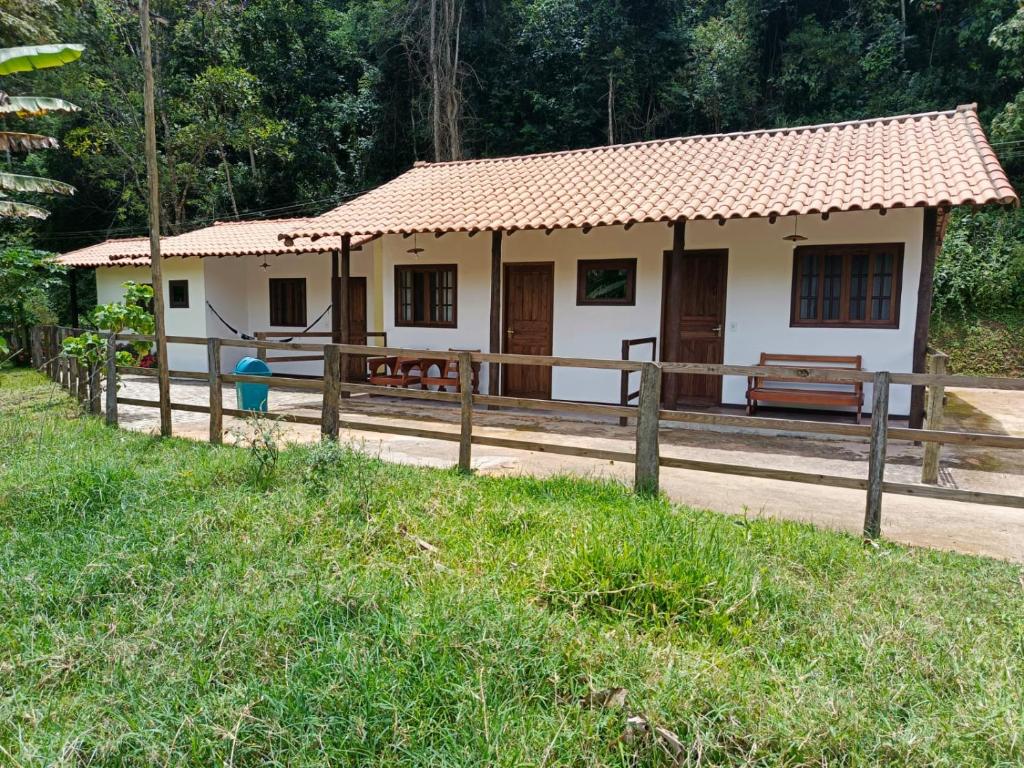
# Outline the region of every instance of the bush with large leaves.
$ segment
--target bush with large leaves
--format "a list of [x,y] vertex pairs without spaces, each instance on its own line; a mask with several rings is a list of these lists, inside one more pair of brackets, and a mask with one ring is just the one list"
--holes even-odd
[[[79,335],[66,338],[62,343],[62,353],[89,367],[101,367],[109,344],[114,343],[113,336],[129,330],[144,335],[154,334],[155,321],[150,309],[153,298],[152,286],[129,281],[124,284],[124,300],[95,307],[88,317],[88,324],[97,330],[84,331]],[[149,353],[151,346],[148,342],[132,342],[128,347],[117,351],[118,366],[136,365],[142,356]]]
[[[54,194],[72,195],[75,190],[71,185],[54,180],[0,171],[0,218],[47,218],[48,212],[41,207],[9,198],[9,193]],[[27,46],[0,49],[0,76],[41,69],[56,67],[77,60],[85,48],[80,45],[59,43],[61,44]],[[11,118],[25,119],[55,113],[77,111],[79,107],[57,98],[28,96],[10,96],[0,89],[0,120]],[[11,153],[58,147],[56,139],[43,135],[16,131],[0,130],[0,151]]]

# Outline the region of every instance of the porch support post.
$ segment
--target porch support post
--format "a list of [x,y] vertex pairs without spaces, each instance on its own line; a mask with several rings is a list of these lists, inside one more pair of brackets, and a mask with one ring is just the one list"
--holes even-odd
[[69,306],[69,313],[70,317],[68,322],[71,327],[77,327],[78,323],[78,270],[71,267],[68,272]]
[[332,343],[341,343],[341,317],[339,284],[340,280],[339,261],[339,251],[331,251],[331,338]]
[[[501,282],[502,234],[501,230],[492,231],[491,248],[490,309],[489,348],[490,353],[498,355],[501,351]],[[500,369],[498,364],[491,362],[488,366],[488,391],[490,395],[495,396],[499,394],[499,387]]]
[[[683,265],[685,242],[685,219],[679,219],[673,223],[673,241],[668,266],[668,281],[665,306],[662,307],[665,337],[662,341],[663,356],[662,360],[669,362],[679,362],[682,356],[681,345],[681,315],[671,309],[675,306],[675,300],[682,295],[684,289],[683,282]],[[679,374],[667,374],[664,383],[664,403],[666,408],[676,409],[679,393]]]
[[[351,344],[350,314],[349,308],[350,294],[351,250],[351,235],[343,235],[341,240],[339,294],[340,334],[342,344]],[[349,377],[349,354],[342,354],[340,361],[340,377],[342,382],[347,382]],[[342,398],[349,398],[348,391],[340,393]]]
[[[938,211],[935,207],[924,208],[923,223],[921,265],[917,299],[915,328],[913,346],[913,373],[926,373],[927,350],[932,302],[934,271],[938,247],[937,238]],[[918,429],[922,427],[925,413],[924,386],[916,385],[911,388],[909,427]]]

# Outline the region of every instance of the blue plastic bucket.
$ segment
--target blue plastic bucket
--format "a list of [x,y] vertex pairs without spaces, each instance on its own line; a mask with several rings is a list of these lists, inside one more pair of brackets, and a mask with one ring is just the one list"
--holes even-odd
[[[260,412],[268,412],[269,385],[244,382],[235,382],[238,408],[242,410]],[[251,357],[244,357],[239,360],[234,369],[235,374],[243,375],[270,376],[271,372],[269,367],[264,361]]]

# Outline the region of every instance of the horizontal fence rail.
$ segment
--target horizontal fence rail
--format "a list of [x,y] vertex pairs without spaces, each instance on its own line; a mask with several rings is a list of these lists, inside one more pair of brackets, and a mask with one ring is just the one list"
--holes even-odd
[[[168,343],[207,346],[208,371],[170,371],[172,378],[209,382],[209,406],[171,401],[170,410],[209,414],[211,443],[223,441],[223,417],[245,418],[252,412],[223,407],[222,389],[225,384],[254,383],[277,389],[316,392],[322,396],[321,414],[269,413],[283,422],[320,426],[324,438],[337,438],[340,428],[459,442],[459,468],[469,471],[472,445],[513,449],[634,464],[637,492],[657,493],[661,467],[836,487],[865,492],[865,536],[880,535],[882,495],[888,494],[1024,508],[1024,496],[946,487],[936,484],[939,448],[944,444],[1024,450],[1024,436],[941,430],[943,391],[947,387],[1024,390],[1024,378],[950,376],[937,352],[929,357],[928,374],[876,372],[833,368],[681,363],[419,349],[383,346],[285,341],[168,336]],[[873,384],[872,425],[664,409],[661,405],[661,380],[665,373],[716,376],[762,376],[808,383],[857,381]],[[666,421],[799,435],[823,435],[868,441],[868,476],[864,478],[715,462],[664,455],[659,446],[659,431]],[[543,400],[472,392],[471,369],[481,363],[596,369],[641,373],[635,405]],[[637,422],[634,450],[619,450],[483,434],[473,428],[473,411],[477,408],[503,408],[581,414]],[[349,357],[388,356],[458,361],[459,379],[452,379],[455,392],[382,386],[346,380],[341,374]],[[392,414],[387,422],[341,416],[339,399],[352,395],[377,395],[460,406],[461,418],[457,430],[395,424]],[[61,340],[79,329],[48,326],[33,329],[32,346],[35,365],[99,413],[99,370],[79,371],[75,361],[59,354]],[[268,350],[318,353],[309,357],[325,360],[324,376],[316,378],[283,375],[257,376],[221,372],[220,352],[223,347],[256,350],[264,359]],[[891,385],[921,385],[929,388],[928,417],[925,430],[888,426],[888,395]],[[885,480],[885,448],[893,440],[925,444],[922,484]],[[107,422],[117,423],[117,405],[159,408],[160,401],[117,396],[107,387]],[[109,380],[118,374],[156,376],[156,370],[116,365],[111,344],[104,375]],[[115,342],[154,342],[154,336],[119,334]],[[318,332],[288,335],[293,339],[327,335]],[[423,419],[422,410],[398,418]]]

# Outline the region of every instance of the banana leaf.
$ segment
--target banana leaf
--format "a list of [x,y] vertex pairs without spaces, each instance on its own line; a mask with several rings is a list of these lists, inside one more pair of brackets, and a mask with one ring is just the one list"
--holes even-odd
[[0,200],[0,218],[30,218],[45,219],[49,216],[49,212],[36,206],[9,200]]
[[0,171],[0,189],[8,191],[71,195],[75,194],[75,188],[66,183],[50,179],[9,173]]
[[28,151],[42,149],[55,149],[59,147],[57,140],[51,137],[42,135],[16,132],[0,131],[0,152],[13,151]]
[[26,46],[11,48],[0,48],[0,75],[8,75],[14,73],[61,66],[79,59],[84,49],[84,45],[59,43],[58,44]]
[[48,113],[68,113],[80,111],[79,107],[71,103],[58,98],[27,96],[9,96],[4,100],[4,94],[0,94],[0,116],[13,113],[19,117],[34,117],[44,115]]

